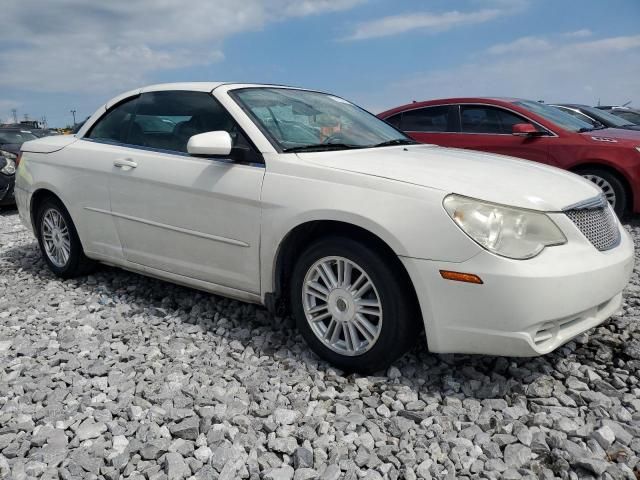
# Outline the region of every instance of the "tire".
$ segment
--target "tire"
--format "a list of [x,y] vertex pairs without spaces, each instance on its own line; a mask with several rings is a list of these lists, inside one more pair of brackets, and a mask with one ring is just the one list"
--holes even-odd
[[[366,244],[345,237],[331,236],[318,241],[305,250],[298,259],[293,270],[290,295],[291,309],[300,332],[313,351],[319,356],[346,372],[372,373],[385,369],[408,350],[417,340],[422,323],[413,288],[401,267],[383,259],[380,254]],[[369,289],[360,290],[367,280],[373,285]],[[339,273],[351,270],[350,281],[345,281],[347,276]],[[333,274],[333,280],[324,269],[326,265]],[[312,288],[307,287],[309,281],[313,284]],[[338,331],[331,325],[340,326]],[[317,321],[308,321],[309,316]],[[330,346],[332,338],[336,341]]]
[[36,214],[37,238],[43,258],[52,272],[59,277],[67,279],[90,273],[95,269],[95,262],[86,257],[72,220],[67,210],[59,200],[52,198],[47,198],[39,207]]
[[597,168],[587,168],[577,171],[578,174],[591,181],[603,190],[603,192],[612,206],[618,217],[622,218],[627,209],[629,198],[625,186],[619,176],[606,170]]

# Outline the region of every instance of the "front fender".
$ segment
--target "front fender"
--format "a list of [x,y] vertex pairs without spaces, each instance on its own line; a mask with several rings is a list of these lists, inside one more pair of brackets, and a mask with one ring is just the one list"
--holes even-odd
[[261,285],[263,293],[273,291],[275,267],[279,249],[287,235],[298,226],[308,222],[325,220],[343,222],[363,229],[383,240],[397,256],[456,262],[465,261],[477,254],[480,248],[457,228],[441,205],[446,192],[409,184],[381,179],[363,181],[360,174],[341,172],[339,182],[320,181],[316,178],[283,175],[267,172],[263,186],[263,216],[261,229]]

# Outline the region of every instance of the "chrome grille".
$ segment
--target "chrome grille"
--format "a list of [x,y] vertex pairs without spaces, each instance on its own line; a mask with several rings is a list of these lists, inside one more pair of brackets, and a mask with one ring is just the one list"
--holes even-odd
[[598,250],[603,251],[613,248],[619,243],[620,235],[615,215],[609,206],[607,205],[597,208],[576,208],[564,211],[565,213],[585,236]]

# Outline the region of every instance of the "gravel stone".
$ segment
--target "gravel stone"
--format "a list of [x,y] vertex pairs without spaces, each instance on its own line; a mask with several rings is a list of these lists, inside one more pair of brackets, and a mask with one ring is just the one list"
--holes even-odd
[[[0,211],[0,478],[81,479],[271,479],[476,479],[633,479],[640,463],[640,247],[630,286],[625,290],[622,308],[612,318],[549,354],[538,358],[499,358],[487,356],[429,354],[424,341],[380,376],[346,375],[312,355],[287,318],[273,317],[261,308],[103,266],[92,275],[64,281],[50,274],[30,233],[21,225],[14,209]],[[640,221],[633,219],[625,225],[640,246]]]
[[107,429],[107,426],[103,423],[99,423],[92,420],[94,419],[87,419],[77,428],[76,435],[79,441],[83,441],[88,439],[92,439],[100,437]]
[[315,480],[318,476],[317,471],[312,468],[299,468],[301,469],[296,469],[294,475],[293,480]]
[[539,377],[532,383],[527,387],[527,395],[534,397],[547,398],[552,396],[555,383],[554,379],[549,376],[545,375]]
[[283,425],[290,425],[296,422],[300,415],[300,413],[296,411],[292,410],[282,409],[276,409],[274,413],[274,419],[278,424]]
[[294,468],[297,470],[303,468],[313,468],[313,451],[304,447],[300,447],[296,448],[293,454],[293,458]]
[[319,477],[320,480],[338,480],[341,475],[341,470],[336,464],[332,464],[327,466],[323,473]]
[[605,425],[599,429],[593,432],[592,436],[604,450],[607,450],[614,442],[616,438],[614,431],[610,427]]
[[294,476],[294,470],[290,465],[287,465],[277,468],[270,469],[265,473],[263,478],[266,480],[291,480]]
[[194,457],[198,460],[204,463],[205,463],[210,459],[212,455],[212,451],[209,447],[205,446],[202,446],[194,451]]
[[167,476],[168,480],[179,480],[185,478],[191,474],[190,470],[182,455],[176,452],[168,452],[165,457],[165,472]]
[[532,456],[532,452],[530,448],[520,444],[510,444],[505,447],[504,454],[504,459],[506,463],[509,467],[519,468],[528,463]]
[[187,440],[197,440],[199,433],[199,419],[196,417],[188,417],[177,423],[169,426],[169,430],[174,437],[181,438]]

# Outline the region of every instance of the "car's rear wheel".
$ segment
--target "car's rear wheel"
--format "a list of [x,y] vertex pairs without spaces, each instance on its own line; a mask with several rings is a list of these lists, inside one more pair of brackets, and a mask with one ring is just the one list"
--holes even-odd
[[65,278],[69,278],[88,273],[94,268],[95,263],[85,256],[77,232],[69,214],[61,202],[53,198],[48,198],[39,206],[36,217],[37,233],[38,240],[42,255],[49,268],[58,276]]
[[606,170],[595,168],[587,168],[576,172],[599,187],[614,210],[620,218],[624,215],[627,205],[628,199],[627,192],[623,183],[618,176]]
[[417,337],[421,322],[411,286],[393,262],[385,261],[379,253],[365,244],[344,237],[330,237],[321,240],[309,247],[299,258],[293,272],[290,295],[291,305],[299,331],[316,354],[344,370],[365,373],[375,372],[385,368],[409,349]]

